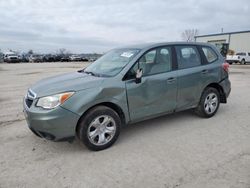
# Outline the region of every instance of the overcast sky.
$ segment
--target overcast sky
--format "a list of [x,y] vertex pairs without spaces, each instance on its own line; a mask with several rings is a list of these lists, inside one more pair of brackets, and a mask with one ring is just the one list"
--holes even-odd
[[21,51],[25,51],[32,49],[36,52],[54,52],[60,48],[65,48],[72,52],[78,53],[93,52],[103,52],[109,49],[129,44],[153,42],[166,41],[177,41],[181,40],[181,33],[186,29],[198,29],[200,35],[220,32],[223,27],[224,32],[250,30],[250,0],[235,0],[231,1],[225,0],[143,0],[137,0],[0,0],[0,49],[3,51],[10,49]]

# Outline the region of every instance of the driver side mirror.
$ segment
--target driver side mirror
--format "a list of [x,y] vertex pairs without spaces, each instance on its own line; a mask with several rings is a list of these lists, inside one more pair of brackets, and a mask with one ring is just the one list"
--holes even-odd
[[137,69],[136,74],[136,79],[135,80],[136,84],[142,83],[141,82],[141,80],[143,72],[141,68],[139,69]]

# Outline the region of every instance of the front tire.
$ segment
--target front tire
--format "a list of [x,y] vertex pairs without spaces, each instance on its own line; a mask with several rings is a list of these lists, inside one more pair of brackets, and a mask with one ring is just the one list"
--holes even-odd
[[210,87],[209,87],[204,90],[202,95],[198,106],[195,110],[196,114],[202,117],[209,118],[215,115],[219,107],[220,103],[220,96],[218,90],[214,88]]
[[91,150],[96,151],[102,150],[107,148],[114,144],[114,143],[117,139],[120,133],[121,121],[121,120],[118,114],[112,109],[108,107],[104,106],[97,106],[92,109],[84,116],[80,122],[79,126],[80,126],[77,131],[77,134],[82,142],[86,145],[87,148]]

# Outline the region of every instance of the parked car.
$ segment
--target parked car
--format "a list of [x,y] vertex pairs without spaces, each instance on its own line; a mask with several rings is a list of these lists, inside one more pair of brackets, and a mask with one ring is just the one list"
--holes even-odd
[[4,54],[4,62],[11,63],[20,63],[20,58],[17,54],[13,53],[8,53]]
[[34,54],[30,56],[29,61],[30,62],[34,63],[35,62],[43,62],[43,56],[42,55]]
[[60,62],[62,57],[62,55],[58,54],[54,56],[55,58],[55,62]]
[[20,58],[21,63],[22,62],[26,62],[25,63],[29,62],[29,56],[26,54],[22,54]]
[[78,55],[72,55],[69,57],[70,61],[81,61],[82,59],[82,57]]
[[69,62],[70,60],[69,56],[65,55],[66,56],[62,56],[60,60],[62,62]]
[[224,62],[224,59],[213,45],[202,43],[159,43],[161,44],[143,45],[139,45],[111,50],[86,68],[82,70],[45,79],[38,82],[29,89],[27,95],[24,100],[24,113],[29,127],[37,136],[55,141],[70,140],[74,139],[75,135],[91,150],[101,150],[110,147],[117,139],[120,133],[121,126],[175,112],[192,109],[201,117],[209,118],[215,115],[221,103],[226,103],[231,90],[228,72],[229,64]]
[[47,54],[43,56],[43,62],[55,62],[55,56],[50,54]]
[[89,61],[92,62],[96,61],[98,59],[96,58],[90,58]]
[[3,63],[4,61],[4,55],[0,50],[0,63]]
[[88,62],[90,60],[88,58],[84,57],[82,57],[81,60],[82,61]]
[[234,55],[227,55],[226,57],[226,61],[230,64],[235,63],[239,63],[243,64],[250,63],[250,52],[246,53],[248,52],[239,52],[241,53],[237,53]]

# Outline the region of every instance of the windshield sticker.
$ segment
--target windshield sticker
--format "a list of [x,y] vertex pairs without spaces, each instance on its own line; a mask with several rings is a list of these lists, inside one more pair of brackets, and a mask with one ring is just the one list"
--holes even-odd
[[123,52],[120,56],[128,58],[132,57],[134,54],[131,52]]

